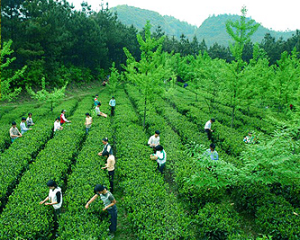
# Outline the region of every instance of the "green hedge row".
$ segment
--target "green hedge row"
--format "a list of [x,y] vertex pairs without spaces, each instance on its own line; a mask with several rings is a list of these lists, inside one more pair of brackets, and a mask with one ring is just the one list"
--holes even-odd
[[30,110],[30,108],[17,108],[4,115],[1,120],[0,131],[0,152],[2,152],[9,146],[11,142],[10,138],[9,129],[10,129],[12,125],[11,124],[14,120],[17,124],[18,129],[20,130],[20,125],[19,125],[21,121],[21,117],[26,116]]
[[[276,125],[264,117],[267,115],[265,109],[257,108],[252,106],[246,107],[239,107],[235,112],[235,117],[234,126],[241,131],[245,132],[249,131],[256,130],[260,131],[264,133],[270,134],[276,129]],[[188,90],[180,87],[176,87],[175,94],[178,98],[179,97],[198,109],[202,112],[209,114],[209,111],[205,99],[210,102],[212,98],[211,94],[198,90],[200,98],[196,102],[194,98],[192,98],[195,94]],[[214,98],[214,102],[211,108],[211,113],[218,121],[230,128],[231,124],[232,108],[224,104],[227,104],[219,100]],[[268,110],[268,115],[272,115],[274,117],[278,117],[272,112]]]
[[2,117],[6,114],[12,111],[15,107],[11,106],[1,106],[0,109],[0,121]]
[[63,130],[56,133],[53,139],[48,142],[44,150],[40,151],[35,161],[30,166],[29,170],[25,172],[15,190],[9,197],[9,199],[0,217],[0,235],[1,239],[25,238],[28,239],[43,239],[51,237],[53,226],[53,208],[50,206],[39,205],[39,202],[47,196],[49,191],[45,183],[50,179],[55,179],[58,183],[58,185],[63,186],[63,181],[65,180],[70,167],[84,139],[85,133],[83,125],[86,109],[90,109],[92,103],[89,97],[80,103],[71,119],[78,119],[78,121],[74,121],[71,125],[65,124]]
[[[252,186],[246,187],[248,186],[234,187],[235,190],[230,194],[235,203],[235,207],[240,211],[256,216],[256,228],[263,233],[267,235],[271,235],[273,239],[299,239],[299,216],[297,215],[300,211],[299,208],[293,208],[290,203],[285,200],[282,196],[277,196],[270,193],[270,188],[266,186]],[[243,116],[244,120],[246,118],[247,122],[254,121],[253,123],[258,127],[258,129],[264,132],[270,133],[274,130],[274,126],[269,124],[266,120],[260,120],[259,114],[254,117]],[[215,216],[218,214],[210,212],[209,215],[204,215],[203,219],[210,220],[208,225],[198,225],[201,229],[200,234],[202,233],[203,229],[207,229],[210,234],[214,234],[217,233],[209,228],[213,225],[211,216]],[[220,144],[223,144],[223,149],[230,152],[235,151],[235,149],[239,149],[239,145],[234,146],[231,142],[226,142],[226,139],[218,138],[221,140]],[[231,129],[226,130],[227,126],[225,126],[218,123],[213,125],[218,133],[222,127],[222,132],[227,132],[228,137],[232,131]],[[234,235],[232,236],[223,237],[225,239],[230,238],[235,239],[239,239]],[[211,238],[222,238],[219,236],[213,235]],[[291,196],[287,199],[295,199],[295,197]],[[232,223],[226,225],[231,226],[234,224]],[[211,209],[216,210],[215,206]],[[199,196],[203,195],[202,191]],[[294,195],[297,191],[293,191]],[[223,222],[219,220],[215,222]],[[244,149],[240,149],[241,152]]]
[[[103,205],[101,199],[93,203],[88,210],[85,209],[85,205],[90,198],[94,195],[93,189],[96,184],[103,184],[109,187],[109,183],[106,170],[101,169],[105,162],[104,158],[98,156],[97,153],[101,151],[103,147],[101,140],[104,136],[112,139],[110,128],[110,119],[96,116],[93,119],[93,123],[84,145],[76,159],[76,164],[72,168],[72,172],[67,181],[67,189],[64,195],[63,213],[60,216],[59,220],[58,239],[106,239],[108,233],[106,230],[109,224],[107,214],[102,212]],[[101,98],[103,102],[107,98],[106,94],[101,94]],[[108,107],[103,104],[103,111],[108,112]]]
[[231,199],[235,202],[235,206],[239,211],[255,216],[255,222],[258,230],[263,233],[272,236],[272,239],[299,239],[300,227],[300,219],[299,214],[300,210],[299,208],[295,208],[282,196],[277,196],[271,193],[269,187],[265,186],[257,185],[246,185],[234,188],[231,194]]
[[124,93],[119,93],[118,104],[118,109],[116,112],[114,126],[116,130],[116,135],[118,154],[118,173],[121,180],[121,185],[125,193],[124,199],[128,218],[133,225],[133,229],[138,239],[193,239],[189,230],[189,222],[183,207],[177,201],[173,193],[168,192],[168,186],[159,172],[156,172],[156,162],[152,162],[149,157],[153,150],[146,146],[148,138],[143,131],[142,127],[136,124],[137,118],[133,109],[127,97]]
[[23,170],[27,168],[29,162],[30,162],[35,158],[37,154],[50,138],[52,135],[53,129],[53,125],[55,118],[54,116],[59,113],[58,109],[65,107],[70,114],[74,110],[77,104],[77,100],[72,100],[65,103],[64,102],[64,106],[60,106],[54,109],[54,113],[49,115],[50,116],[40,117],[44,115],[50,110],[46,109],[36,110],[35,112],[39,119],[36,123],[32,130],[27,132],[23,137],[16,140],[0,157],[0,167],[2,170],[0,173],[0,182],[1,180],[0,190],[1,208],[3,207],[4,201],[7,193],[11,192],[16,183],[21,175]]
[[[264,207],[267,208],[267,204],[266,207],[261,200],[260,202],[259,199],[265,199],[270,196],[275,196],[270,193],[270,188],[263,189],[260,194],[259,189],[255,188],[251,188],[253,192],[246,192],[242,191],[237,195],[235,191],[230,196],[235,199],[235,204],[240,212],[244,209],[249,209],[253,208],[252,214],[255,214],[258,208]],[[189,191],[186,190],[185,194],[182,196],[190,196],[190,201],[194,206],[200,203],[205,203],[213,201],[217,202],[225,195],[224,188],[219,189],[215,189],[211,188],[208,190],[212,192],[211,196],[206,189],[200,189],[203,191],[196,191],[194,187],[192,191],[188,187],[187,183],[184,189],[189,189]],[[212,235],[221,239],[239,239],[241,236],[238,230],[237,232],[238,227],[235,227],[239,224],[239,220],[234,220],[236,226],[234,226],[232,231],[233,232],[229,231],[230,235],[224,235],[223,238],[220,237],[223,233],[223,231],[220,231],[220,236],[218,235],[217,231],[218,227],[213,230],[208,227],[207,233]],[[131,87],[127,87],[129,94],[131,98],[138,98],[138,96],[132,97],[134,94],[134,88],[132,91],[128,90]],[[153,118],[152,113],[148,116],[148,120],[151,124],[155,121],[149,119]],[[222,177],[222,175],[218,175],[218,182]],[[264,234],[269,234],[270,232],[263,230]],[[204,217],[207,218],[213,213],[211,213]],[[273,227],[278,230],[280,226]],[[174,114],[173,114],[174,118],[178,117]],[[180,179],[176,182],[180,184]],[[286,203],[288,207],[291,204]],[[201,208],[201,205],[198,205],[198,208]],[[157,105],[163,106],[161,103]],[[244,206],[240,206],[243,202]],[[202,174],[206,179],[205,174]],[[233,210],[233,215],[236,215]],[[273,233],[276,230],[272,229]],[[164,117],[168,117],[165,114]],[[219,174],[219,171],[215,172]],[[230,177],[230,173],[229,175],[226,177]],[[172,125],[173,129],[175,127]],[[293,227],[293,232],[295,229]],[[200,226],[203,228],[203,225]],[[168,119],[172,119],[171,117]],[[192,170],[190,173],[192,174]],[[263,196],[267,196],[263,198]],[[227,209],[221,210],[223,211]],[[201,212],[201,210],[198,211]],[[218,221],[221,222],[221,220]],[[295,226],[295,224],[292,225]],[[225,167],[227,166],[222,166]],[[220,206],[222,205],[217,205]],[[231,208],[233,207],[228,207]],[[263,215],[262,218],[263,220]],[[184,181],[183,182],[184,185]]]
[[[228,222],[235,222],[238,227],[228,227],[221,229],[213,225],[207,232],[203,228],[199,228],[200,224],[197,218],[198,214],[202,214],[202,209],[207,203],[212,202],[220,203],[225,195],[225,188],[202,187],[200,188],[185,180],[189,178],[200,171],[202,171],[192,158],[187,156],[187,155],[184,151],[186,147],[182,145],[180,136],[174,132],[163,117],[156,114],[155,112],[147,116],[148,135],[152,135],[157,128],[161,131],[161,141],[168,155],[167,173],[167,178],[174,178],[174,182],[176,190],[185,208],[189,210],[189,214],[186,219],[191,223],[189,227],[192,231],[193,237],[197,239],[204,239],[213,236],[221,235],[228,236],[229,234],[234,235],[239,234],[239,218],[235,210],[231,206],[230,210],[231,214],[224,215],[219,221]],[[140,100],[140,95],[132,87],[128,86],[126,88],[130,98],[133,102],[138,103]],[[155,109],[158,110],[157,106],[162,106],[161,102],[155,102]],[[204,224],[210,225],[203,219]],[[222,205],[217,205],[220,209]],[[235,215],[235,220],[234,218],[230,215]],[[177,119],[175,115],[173,119]],[[219,238],[223,240],[227,238]]]

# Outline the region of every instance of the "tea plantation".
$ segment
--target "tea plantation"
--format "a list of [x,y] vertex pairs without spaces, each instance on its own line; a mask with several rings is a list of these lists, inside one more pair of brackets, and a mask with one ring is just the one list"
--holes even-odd
[[[109,187],[107,171],[102,169],[105,163],[105,159],[97,155],[103,148],[101,139],[107,136],[113,148],[116,159],[115,196],[117,201],[118,213],[118,228],[114,239],[296,239],[300,239],[300,197],[298,132],[289,125],[288,116],[272,110],[252,107],[247,109],[240,108],[236,113],[235,126],[231,127],[231,112],[226,103],[216,102],[212,111],[208,108],[206,102],[209,97],[206,92],[199,90],[197,100],[193,91],[176,85],[164,94],[158,94],[144,116],[145,100],[137,87],[130,84],[119,85],[114,95],[117,103],[114,117],[109,115],[110,109],[108,103],[111,97],[107,89],[94,89],[84,96],[78,96],[61,102],[51,111],[39,102],[28,104],[24,108],[8,107],[0,107],[0,152],[0,201],[0,239],[108,239],[109,215],[102,211],[102,203],[99,199],[87,210],[84,206],[93,195],[94,185],[101,183]],[[38,204],[49,193],[45,182],[54,178],[63,191],[63,204],[57,227],[54,222],[52,207]],[[155,130],[160,130],[161,143],[167,154],[166,170],[163,175],[156,171],[156,163],[148,158],[152,151],[147,145],[148,138],[153,135]],[[35,124],[32,131],[26,132],[23,137],[11,144],[8,133],[11,121],[15,120],[19,126],[20,118],[26,115],[32,111]],[[212,125],[214,142],[219,155],[219,161],[212,161],[203,155],[210,144],[203,129],[205,122],[213,117],[217,120]],[[62,131],[53,133],[53,122],[63,108],[67,110],[67,118],[73,122],[65,125]],[[94,112],[93,94],[98,91],[102,102],[101,111],[108,114],[108,118],[97,117]],[[92,113],[93,123],[88,135],[85,134],[84,120],[86,111]],[[254,132],[257,139],[257,144],[244,144],[243,137],[250,131]]]

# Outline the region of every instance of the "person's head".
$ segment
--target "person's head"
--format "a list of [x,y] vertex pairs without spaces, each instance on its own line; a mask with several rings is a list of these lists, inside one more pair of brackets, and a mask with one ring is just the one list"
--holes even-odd
[[28,113],[28,117],[32,118],[30,117],[32,117],[32,113]]
[[102,139],[102,142],[105,146],[108,142],[108,138],[106,137]]
[[157,145],[155,148],[156,151],[162,151],[163,149],[164,148],[160,145]]
[[64,114],[66,111],[67,110],[63,110],[60,112]]
[[210,145],[210,150],[213,151],[215,150],[215,144],[213,143],[211,144]]
[[60,117],[58,117],[57,116],[56,121],[60,121]]
[[114,96],[112,96],[112,99],[114,99]]
[[252,136],[252,132],[248,132],[248,136]]
[[16,122],[14,120],[12,123],[13,128],[14,127],[16,127]]
[[90,117],[90,114],[88,113],[84,114],[87,116],[85,117]]
[[26,118],[24,117],[22,117],[21,121],[24,122],[26,121]]
[[105,189],[103,185],[99,184],[97,184],[94,188],[94,193],[97,194],[102,194],[103,193]]
[[101,105],[100,101],[97,105],[99,108]]
[[155,132],[155,137],[158,137],[160,133],[159,129],[158,131],[157,129]]
[[55,189],[57,186],[56,182],[54,180],[50,180],[47,182],[47,186],[51,189]]
[[213,117],[210,121],[213,123],[214,121],[215,123],[215,119]]

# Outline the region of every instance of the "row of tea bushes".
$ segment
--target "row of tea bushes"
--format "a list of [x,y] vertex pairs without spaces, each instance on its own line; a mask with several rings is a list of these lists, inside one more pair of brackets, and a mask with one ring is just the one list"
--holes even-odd
[[54,116],[60,112],[57,110],[63,107],[71,114],[77,105],[77,100],[71,100],[64,103],[65,104],[54,109],[54,113],[47,116],[41,117],[46,114],[45,109],[41,109],[40,113],[38,108],[35,112],[39,119],[36,123],[32,130],[25,133],[23,137],[16,140],[0,157],[0,167],[2,170],[0,173],[0,182],[1,180],[0,190],[1,208],[2,208],[6,197],[12,190],[24,171],[28,168],[28,164],[33,161],[40,150],[44,147],[48,140],[52,137],[53,129]]
[[125,194],[124,199],[128,218],[133,226],[137,238],[142,239],[193,239],[189,230],[189,219],[182,205],[178,203],[174,194],[168,191],[169,187],[160,173],[155,171],[157,165],[149,159],[149,155],[153,152],[146,145],[148,139],[141,126],[137,125],[137,118],[131,105],[124,92],[119,94],[118,105],[114,122],[114,127],[116,130],[116,138],[118,153],[118,171],[120,182]]
[[[72,168],[72,172],[67,181],[67,189],[64,195],[63,213],[60,215],[58,233],[58,239],[106,239],[108,233],[106,230],[109,226],[107,213],[102,212],[103,205],[100,199],[92,204],[89,209],[85,209],[85,205],[90,198],[94,195],[93,189],[96,184],[103,184],[109,187],[109,183],[106,170],[101,169],[104,165],[105,161],[104,157],[100,157],[96,154],[101,151],[103,147],[101,140],[104,137],[111,139],[110,119],[101,117],[93,117],[93,122],[85,143],[76,159],[76,164]],[[104,100],[107,98],[106,94],[102,92],[101,99]],[[109,107],[105,106],[103,108],[103,112],[107,112]]]
[[[213,237],[221,237],[218,239],[227,239],[219,236],[240,236],[240,220],[236,211],[229,205],[220,204],[225,194],[225,188],[204,187],[200,188],[188,182],[187,179],[201,171],[207,170],[206,167],[202,169],[196,163],[193,158],[189,157],[185,152],[185,146],[182,145],[180,136],[172,130],[173,125],[169,126],[164,118],[153,112],[147,116],[148,135],[152,135],[157,128],[161,131],[161,142],[167,153],[168,158],[166,167],[167,171],[165,179],[171,179],[179,197],[183,203],[185,210],[186,208],[189,212],[187,219],[190,223],[189,230],[194,238],[199,239],[199,238],[203,239]],[[205,218],[205,215],[208,219],[211,213],[205,211],[206,205],[214,202],[218,210],[227,213],[220,217],[220,213],[215,219],[223,223],[217,226],[213,224],[209,227],[204,228],[203,226],[209,226],[210,224]],[[126,88],[129,97],[136,106],[140,106],[140,94],[128,85]],[[164,106],[163,102],[157,99],[154,104],[154,108],[157,110],[160,106]],[[178,119],[177,115],[172,114],[173,118],[170,117],[170,121],[178,122],[175,120]],[[236,224],[233,226],[226,226],[226,224],[233,222]],[[204,174],[204,178],[208,178],[210,176]],[[166,111],[165,109],[163,116],[166,117]],[[186,131],[187,129],[183,127],[182,131]]]
[[28,239],[46,239],[51,237],[54,225],[52,216],[53,212],[53,207],[49,206],[39,205],[39,202],[45,198],[48,194],[48,189],[45,183],[50,179],[55,179],[60,186],[63,186],[63,181],[66,177],[72,163],[85,138],[85,133],[83,125],[84,112],[91,107],[91,102],[90,98],[85,98],[78,106],[74,114],[73,118],[83,119],[80,121],[75,121],[70,124],[65,124],[63,131],[56,132],[53,139],[48,142],[44,150],[40,151],[34,162],[30,166],[29,170],[24,173],[18,185],[10,196],[8,201],[0,217],[0,235],[1,239],[25,238]]

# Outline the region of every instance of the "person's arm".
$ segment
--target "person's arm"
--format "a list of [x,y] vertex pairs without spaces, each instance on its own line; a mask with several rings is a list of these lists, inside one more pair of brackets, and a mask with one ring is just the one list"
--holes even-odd
[[23,124],[22,122],[21,126],[21,130],[26,131],[30,130],[29,129],[29,128],[26,127],[24,122]]
[[108,158],[107,161],[108,162],[104,165],[106,166],[101,168],[102,169],[106,169],[110,167],[111,167],[112,163],[111,159]]
[[151,147],[152,146],[154,146],[152,138],[154,136],[151,136],[148,141],[148,145]]
[[88,208],[91,203],[97,199],[98,195],[99,194],[96,194],[86,203],[85,208],[88,209]]
[[49,196],[47,196],[46,199],[45,199],[38,204],[43,204],[47,201],[49,200]]
[[157,154],[151,154],[150,157],[150,159],[155,160],[159,159],[158,158]]
[[65,122],[70,122],[72,121],[67,120],[64,114],[63,113],[62,118]]
[[115,199],[113,200],[112,200],[111,204],[110,204],[103,208],[103,212],[104,211],[113,206],[117,203]]
[[55,202],[49,203],[45,203],[45,205],[54,205],[60,203],[61,199],[61,192],[56,192],[56,197],[57,201]]
[[108,157],[107,162],[104,167],[100,168],[103,169],[107,169],[110,165],[111,160],[110,160]]

